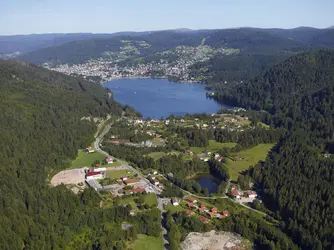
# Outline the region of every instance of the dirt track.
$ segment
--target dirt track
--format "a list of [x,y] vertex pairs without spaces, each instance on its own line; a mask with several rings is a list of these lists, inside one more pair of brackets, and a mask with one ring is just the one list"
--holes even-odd
[[236,234],[228,232],[217,232],[213,230],[206,233],[189,233],[185,240],[181,243],[180,247],[184,250],[214,250],[243,249],[249,249],[249,246],[245,246],[243,242],[246,241],[242,237]]
[[84,183],[85,181],[85,176],[84,169],[72,169],[70,170],[65,170],[60,172],[54,176],[53,177],[51,180],[51,186],[56,186],[61,184],[62,183],[67,185],[68,184],[75,184]]

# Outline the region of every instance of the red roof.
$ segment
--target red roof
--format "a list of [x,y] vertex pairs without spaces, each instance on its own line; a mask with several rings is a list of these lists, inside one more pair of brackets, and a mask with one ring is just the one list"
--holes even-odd
[[249,190],[247,191],[247,195],[257,195],[257,193],[255,191]]
[[194,212],[190,210],[187,210],[186,213],[190,216],[194,215]]
[[218,209],[214,207],[214,208],[211,209],[212,212],[217,212],[218,210]]
[[127,183],[125,184],[136,183],[140,181],[137,179],[128,179],[123,182]]
[[102,165],[100,164],[95,164],[96,167],[100,167]]
[[224,215],[222,215],[218,218],[221,219],[225,219],[227,217]]
[[200,220],[203,222],[208,222],[208,219],[202,216],[201,215]]
[[206,209],[204,207],[200,207],[198,210],[201,212],[202,212]]
[[224,209],[223,214],[224,216],[228,216],[229,215],[229,211],[225,210]]
[[146,190],[143,188],[137,187],[139,188],[136,188],[128,190],[124,190],[124,193],[142,193]]
[[160,181],[155,179],[153,181],[154,183],[158,183]]
[[231,191],[232,195],[236,197],[236,196],[240,196],[240,195],[236,189],[234,188],[232,188]]
[[199,205],[202,207],[200,208],[205,208],[207,206],[204,204]]
[[93,176],[101,174],[103,172],[96,172],[88,171],[87,174],[87,176]]
[[188,196],[187,199],[187,200],[192,201],[192,202],[196,200],[197,199],[192,196]]
[[193,207],[194,205],[194,204],[190,202],[186,204],[189,206],[187,207]]
[[215,213],[214,212],[210,212],[208,213],[212,219],[213,216],[214,218]]

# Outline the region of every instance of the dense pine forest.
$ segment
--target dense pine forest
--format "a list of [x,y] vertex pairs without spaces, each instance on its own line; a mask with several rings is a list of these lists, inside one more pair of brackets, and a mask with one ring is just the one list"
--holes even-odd
[[92,142],[96,127],[94,123],[80,118],[89,116],[96,117],[104,117],[108,114],[121,115],[122,107],[110,98],[107,91],[99,85],[50,71],[25,63],[6,61],[0,61],[0,125],[1,129],[0,140],[2,150],[0,154],[0,249],[66,249],[121,249],[125,248],[125,242],[135,240],[137,233],[144,233],[150,235],[160,234],[160,213],[143,214],[139,217],[131,217],[131,221],[134,227],[126,231],[120,231],[120,223],[129,217],[129,208],[121,207],[106,209],[99,209],[100,198],[94,190],[88,189],[79,195],[75,195],[63,185],[51,189],[47,182],[49,172],[69,167],[69,161],[76,157],[79,148],[85,147]]
[[248,82],[229,89],[217,89],[218,99],[237,105],[257,110],[262,110],[263,120],[277,127],[285,127],[288,131],[287,135],[282,138],[268,157],[264,166],[260,169],[260,173],[251,168],[248,174],[252,176],[258,186],[262,188],[265,205],[272,210],[281,222],[282,230],[286,232],[301,249],[333,249],[334,243],[334,184],[334,161],[330,156],[333,152],[334,128],[334,50],[319,50],[292,57],[272,68],[263,75]]

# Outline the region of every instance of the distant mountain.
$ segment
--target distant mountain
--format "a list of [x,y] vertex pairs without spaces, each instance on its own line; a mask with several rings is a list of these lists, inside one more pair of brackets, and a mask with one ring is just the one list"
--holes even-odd
[[38,34],[24,35],[4,36],[0,36],[0,53],[24,52],[24,53],[48,47],[57,46],[74,41],[84,40],[87,39],[108,38],[119,35],[141,35],[148,34],[148,32],[117,32],[119,33],[107,34],[80,33],[56,34]]
[[[236,48],[245,53],[279,53],[283,51],[303,51],[310,45],[303,40],[306,36],[308,40],[312,40],[314,37],[322,34],[324,30],[304,31],[282,30],[274,29],[270,30],[251,28],[241,28],[239,29],[208,30],[180,32],[179,30],[161,31],[136,35],[120,34],[117,36],[95,39],[89,39],[73,41],[59,46],[55,46],[34,51],[19,57],[19,59],[38,64],[50,61],[54,61],[62,63],[83,63],[88,60],[100,57],[107,52],[115,52],[120,51],[122,40],[128,40],[134,42],[139,41],[143,41],[149,44],[149,47],[141,48],[138,47],[141,57],[150,54],[160,51],[168,50],[180,45],[191,46],[198,46],[204,41],[206,45],[211,46],[215,48],[226,47]],[[312,41],[310,46],[314,47],[319,46],[323,46],[322,41]],[[332,46],[332,44],[326,42],[326,46]],[[324,34],[325,37],[331,34]]]

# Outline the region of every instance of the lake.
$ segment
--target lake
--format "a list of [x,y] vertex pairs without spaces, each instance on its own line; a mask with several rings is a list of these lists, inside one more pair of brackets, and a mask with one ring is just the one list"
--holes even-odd
[[203,190],[206,188],[208,189],[209,193],[209,194],[214,193],[216,193],[218,188],[218,180],[211,175],[209,174],[202,174],[198,176],[193,179],[200,184]]
[[105,84],[105,87],[111,90],[114,94],[115,100],[122,104],[127,104],[133,107],[143,115],[143,118],[153,117],[158,119],[162,117],[165,118],[171,115],[182,116],[187,113],[191,114],[198,113],[215,113],[222,108],[229,108],[231,106],[219,104],[213,100],[206,97],[205,85],[197,83],[178,83],[170,82],[166,79],[135,79],[119,79],[111,81]]

